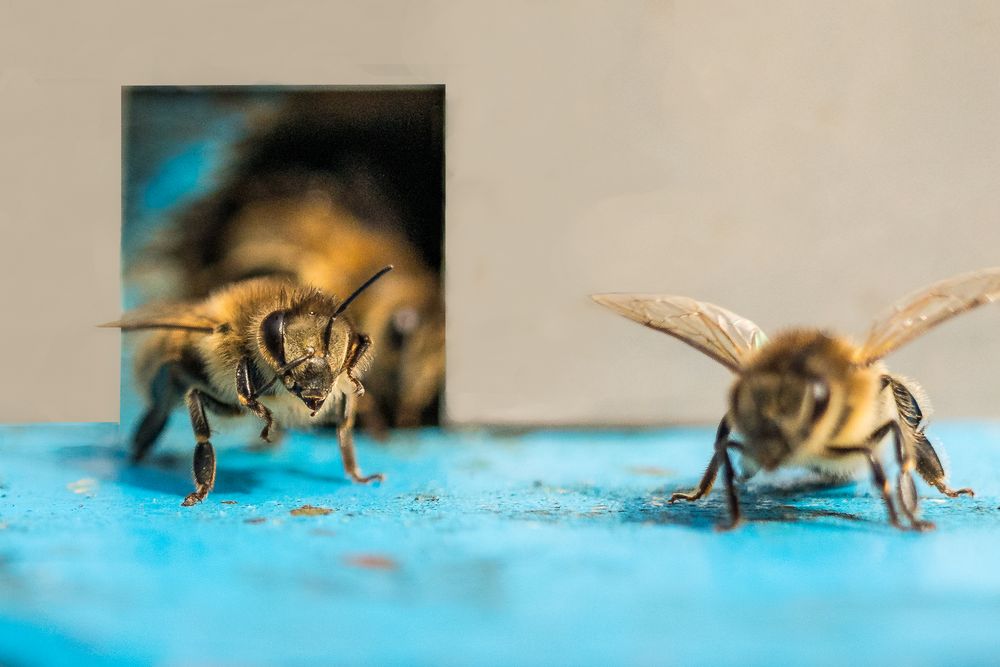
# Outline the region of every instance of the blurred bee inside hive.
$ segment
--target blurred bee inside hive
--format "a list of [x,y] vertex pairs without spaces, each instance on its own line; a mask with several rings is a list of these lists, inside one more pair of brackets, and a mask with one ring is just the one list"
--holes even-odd
[[361,425],[379,436],[388,428],[436,424],[444,372],[444,309],[441,282],[443,225],[443,87],[398,89],[311,89],[288,92],[282,89],[128,89],[125,100],[132,133],[154,131],[149,118],[173,112],[192,134],[214,125],[224,140],[212,144],[218,163],[203,168],[208,185],[169,208],[126,263],[127,276],[138,286],[141,300],[198,300],[230,283],[263,276],[279,276],[343,297],[385,264],[393,264],[396,270],[361,295],[351,307],[353,320],[372,338],[374,354],[358,409]]

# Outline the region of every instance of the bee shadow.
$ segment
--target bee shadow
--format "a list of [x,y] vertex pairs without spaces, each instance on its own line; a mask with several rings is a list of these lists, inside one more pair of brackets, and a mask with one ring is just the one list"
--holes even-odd
[[[804,480],[791,484],[761,484],[740,488],[738,492],[743,520],[748,523],[776,523],[801,524],[833,519],[837,521],[823,521],[824,528],[835,527],[845,529],[852,525],[876,525],[873,521],[853,513],[817,507],[804,507],[788,503],[795,498],[815,497],[817,493],[834,501],[840,498],[854,497],[854,493],[844,491],[854,487],[854,482],[833,482],[818,480]],[[698,501],[679,501],[671,504],[667,502],[671,491],[626,502],[622,515],[624,521],[629,522],[675,525],[704,530],[714,530],[730,521],[728,506],[723,496],[717,493]]]
[[[64,446],[55,452],[64,462],[75,465],[107,481],[112,481],[159,494],[166,494],[184,498],[193,488],[192,461],[190,457],[168,452],[152,455],[142,462],[137,464],[130,461],[124,449],[110,445]],[[214,494],[249,494],[259,485],[259,475],[252,471],[220,467],[217,472]]]

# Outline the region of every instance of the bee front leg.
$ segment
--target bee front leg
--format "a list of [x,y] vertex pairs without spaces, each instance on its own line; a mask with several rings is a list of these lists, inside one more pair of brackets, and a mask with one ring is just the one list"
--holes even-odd
[[353,440],[353,429],[355,418],[357,396],[353,394],[345,394],[343,400],[342,414],[337,431],[340,450],[345,471],[352,480],[359,483],[366,483],[383,480],[384,476],[380,473],[373,474],[368,476],[362,476],[361,472],[356,460],[355,448]]
[[358,396],[364,395],[365,391],[364,387],[360,381],[355,375],[355,369],[367,353],[371,346],[371,338],[365,334],[357,334],[354,345],[346,364],[347,370],[347,376],[354,386],[355,392]]
[[735,528],[742,520],[738,497],[735,486],[735,474],[728,452],[730,447],[739,448],[739,444],[729,439],[730,427],[724,418],[718,429],[715,442],[715,452],[706,469],[696,489],[689,493],[679,492],[672,494],[668,502],[672,503],[678,500],[693,501],[700,499],[711,491],[720,467],[722,467],[726,485],[727,499],[730,515],[730,523],[720,526],[720,530]]
[[682,492],[674,492],[668,500],[669,504],[679,500],[690,501],[695,501],[703,497],[710,492],[714,485],[718,471],[720,462],[720,458],[716,453],[711,459],[698,485],[693,491],[688,493]]
[[205,413],[201,392],[197,389],[193,388],[186,393],[185,400],[188,407],[197,443],[194,455],[193,469],[196,489],[184,499],[182,506],[189,506],[202,502],[214,486],[216,470],[216,460],[213,446],[210,441],[210,430]]
[[265,425],[260,434],[261,438],[266,442],[270,442],[270,433],[274,425],[273,416],[269,409],[258,401],[257,390],[255,386],[250,366],[250,358],[242,357],[238,365],[236,382],[237,390],[237,395],[241,405],[248,409],[264,421]]
[[726,488],[727,500],[730,516],[729,524],[723,524],[717,527],[721,530],[729,530],[737,527],[742,521],[742,517],[735,482],[734,468],[728,453],[728,448],[739,445],[727,439],[723,442],[716,444],[716,456],[720,458]]

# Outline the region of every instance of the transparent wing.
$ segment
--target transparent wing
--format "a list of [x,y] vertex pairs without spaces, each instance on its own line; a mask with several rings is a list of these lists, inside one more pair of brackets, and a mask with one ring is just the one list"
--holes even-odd
[[129,331],[149,329],[169,329],[208,333],[212,333],[218,329],[221,324],[208,317],[196,313],[192,313],[189,307],[181,306],[162,306],[158,307],[140,309],[126,314],[119,320],[98,325],[107,328],[119,328],[125,331]]
[[595,301],[630,319],[679,339],[701,351],[734,371],[739,371],[750,354],[768,341],[765,335],[756,324],[723,308],[686,297],[659,295],[627,294],[598,294],[591,296]]
[[943,322],[957,315],[977,307],[1000,299],[1000,266],[965,274],[941,281],[905,297],[875,321],[861,349],[861,363],[872,363]]

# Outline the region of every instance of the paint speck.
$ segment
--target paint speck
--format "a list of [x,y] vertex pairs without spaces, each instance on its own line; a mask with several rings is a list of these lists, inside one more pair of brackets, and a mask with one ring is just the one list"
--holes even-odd
[[388,557],[376,554],[362,554],[358,555],[345,557],[345,562],[349,565],[365,569],[388,571],[397,570],[399,566],[396,561]]
[[238,504],[238,502],[234,500],[223,500],[222,499],[221,504],[234,505]]
[[330,537],[334,536],[338,533],[332,530],[320,528],[309,531],[313,535]]
[[66,488],[76,494],[87,494],[93,492],[98,486],[97,480],[92,478],[84,478],[74,482],[68,483]]
[[309,505],[304,505],[290,511],[291,515],[296,516],[315,516],[328,515],[334,512],[334,509]]
[[252,518],[244,519],[244,523],[251,524],[261,524],[266,522],[266,518],[262,517],[256,517]]

